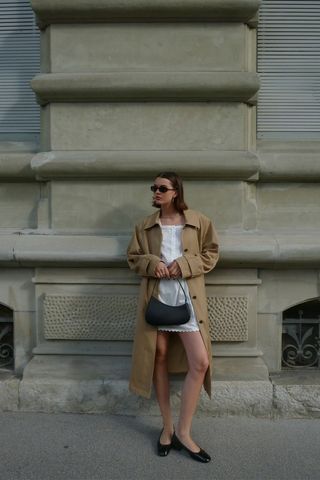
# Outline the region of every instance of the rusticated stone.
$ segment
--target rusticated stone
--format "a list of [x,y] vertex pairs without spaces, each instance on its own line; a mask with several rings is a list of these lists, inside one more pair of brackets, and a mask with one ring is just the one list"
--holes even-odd
[[320,385],[274,385],[274,415],[281,417],[303,417],[320,418]]
[[0,411],[17,411],[19,407],[19,384],[20,380],[16,377],[8,373],[2,373],[0,376]]

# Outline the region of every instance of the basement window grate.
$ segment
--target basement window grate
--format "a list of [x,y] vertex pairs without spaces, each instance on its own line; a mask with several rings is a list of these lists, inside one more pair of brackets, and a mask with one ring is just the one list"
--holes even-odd
[[12,311],[8,308],[4,306],[0,305],[0,369],[9,370],[14,370],[14,339],[13,318]]
[[282,368],[294,368],[298,369],[307,368],[320,368],[320,300],[313,300],[289,309],[284,312],[283,317],[282,340]]

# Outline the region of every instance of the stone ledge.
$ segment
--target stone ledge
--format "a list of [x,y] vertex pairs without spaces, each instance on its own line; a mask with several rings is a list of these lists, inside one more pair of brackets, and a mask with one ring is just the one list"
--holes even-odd
[[[135,415],[144,414],[159,415],[159,411],[153,394],[151,401],[131,394],[128,390],[128,380],[131,358],[115,359],[111,357],[94,357],[72,356],[35,356],[26,367],[20,389],[20,409],[24,411],[104,413]],[[201,396],[198,411],[199,415],[250,415],[266,417],[270,415],[272,404],[272,386],[263,373],[257,378],[255,372],[251,378],[250,362],[240,368],[238,362],[233,368],[235,376],[238,371],[238,375],[234,380],[213,380],[213,397],[210,401],[204,392]],[[172,379],[172,405],[174,410],[178,410],[180,403],[180,393],[182,381],[180,375]],[[243,373],[247,376],[246,380],[241,380]],[[219,359],[214,360],[218,369]],[[240,373],[241,368],[247,372]]]
[[[47,379],[40,379],[36,381],[21,381],[20,411],[56,413],[61,412],[86,413],[103,413],[129,415],[159,415],[159,410],[153,394],[150,400],[135,396],[128,391],[128,382],[124,380],[75,381],[71,380],[51,382]],[[212,399],[206,398],[206,394],[202,392],[197,411],[197,415],[211,415],[215,416],[230,415],[242,415],[264,417],[270,417],[272,412],[272,385],[268,381],[258,382],[248,382],[244,381],[232,382],[215,381],[213,385],[213,392]],[[171,382],[172,387],[171,404],[174,411],[178,411],[180,403],[180,393],[182,381]]]
[[36,153],[27,152],[12,151],[8,152],[0,152],[0,178],[7,180],[12,180],[16,179],[33,180],[35,179],[35,175],[31,167],[31,161],[35,154]]
[[258,160],[254,153],[247,151],[167,151],[162,151],[57,151],[41,152],[34,156],[31,162],[31,167],[39,179],[64,178],[129,178],[152,178],[155,171],[155,166],[161,165],[163,170],[177,167],[184,178],[240,179],[252,181],[257,178],[258,167]]
[[69,179],[86,178],[129,178],[136,179],[149,178],[154,175],[155,165],[163,165],[164,169],[177,169],[185,179],[194,179],[201,178],[219,180],[240,180],[254,182],[320,182],[319,144],[317,144],[311,149],[302,149],[282,151],[280,146],[278,151],[268,152],[259,150],[255,152],[247,151],[165,151],[51,151],[45,152],[16,151],[0,152],[0,178],[9,181],[39,181],[57,178]]
[[[130,239],[130,235],[65,235],[61,235],[51,230],[44,233],[34,230],[22,231],[11,234],[2,234],[0,245],[0,264],[16,266],[92,266],[107,267],[118,266],[123,267],[127,265],[125,252]],[[230,231],[218,233],[221,247],[221,256],[219,262],[219,267],[254,267],[279,268],[279,266],[293,267],[320,268],[320,232],[314,231],[306,234],[288,231],[284,234],[279,234],[275,232],[259,232]]]
[[252,98],[259,89],[259,80],[257,74],[249,72],[189,72],[121,72],[99,73],[71,73],[67,74],[59,73],[39,74],[33,78],[31,85],[37,96],[38,102],[42,105],[52,102],[62,102],[133,101],[210,101],[253,102]]
[[[0,376],[0,411],[64,412],[85,413],[109,413],[127,415],[160,415],[154,394],[150,400],[131,394],[128,390],[128,378],[130,366],[130,357],[117,358],[109,357],[69,355],[41,355],[33,358],[25,368],[22,380],[10,374]],[[234,358],[223,359],[215,357],[215,369],[212,386],[213,395],[211,401],[203,391],[196,414],[207,416],[239,415],[274,418],[320,418],[320,382],[318,372],[290,372],[290,376],[285,372],[270,374],[270,380],[266,376],[261,359],[240,359],[241,364]],[[180,404],[181,376],[175,376],[171,380],[173,409],[177,411]]]
[[168,21],[172,22],[183,21],[201,21],[205,22],[230,21],[249,23],[256,13],[260,5],[260,0],[152,0],[107,0],[31,0],[31,5],[37,16],[40,28],[44,28],[52,23],[126,22],[151,21]]
[[319,145],[314,151],[308,151],[308,150],[297,152],[292,151],[284,152],[279,151],[275,152],[256,152],[259,160],[259,180],[266,182],[277,182],[282,181],[289,182],[296,181],[319,182],[320,178]]

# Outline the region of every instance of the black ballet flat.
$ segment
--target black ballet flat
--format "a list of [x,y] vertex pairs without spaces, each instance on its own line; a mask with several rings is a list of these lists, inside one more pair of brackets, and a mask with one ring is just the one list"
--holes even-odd
[[203,463],[207,463],[210,462],[211,458],[209,454],[202,449],[200,448],[199,452],[194,452],[187,448],[178,438],[174,432],[172,439],[172,447],[176,449],[177,450],[184,450],[189,454],[191,458],[195,460]]
[[157,444],[157,451],[158,455],[163,457],[168,455],[172,447],[172,443],[168,444],[161,444],[160,441],[161,436],[163,431],[163,428],[162,431],[160,433],[159,438]]

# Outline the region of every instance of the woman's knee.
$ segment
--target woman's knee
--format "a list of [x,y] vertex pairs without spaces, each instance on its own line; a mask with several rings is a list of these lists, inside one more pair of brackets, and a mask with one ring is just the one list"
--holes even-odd
[[168,347],[166,342],[159,340],[157,342],[155,356],[155,361],[157,364],[162,363],[166,363],[167,359]]
[[209,361],[207,356],[203,355],[204,356],[200,356],[195,359],[194,360],[190,366],[189,364],[189,368],[195,372],[199,374],[204,374],[207,370],[209,367]]

